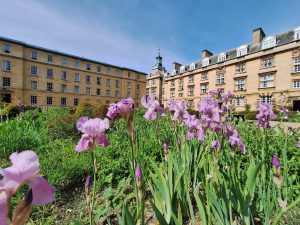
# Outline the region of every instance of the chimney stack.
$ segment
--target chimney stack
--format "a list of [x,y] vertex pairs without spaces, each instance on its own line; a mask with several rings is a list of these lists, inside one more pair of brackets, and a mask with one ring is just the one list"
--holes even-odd
[[263,28],[257,28],[253,30],[252,35],[252,44],[255,45],[260,44],[263,39],[265,36],[265,34],[263,30],[261,29]]
[[172,65],[172,69],[175,70],[179,70],[179,69],[181,65],[182,64],[176,63],[178,62],[173,62]]
[[211,53],[211,52],[207,50],[203,50],[202,53],[202,60],[205,58],[209,57],[213,55],[213,53]]

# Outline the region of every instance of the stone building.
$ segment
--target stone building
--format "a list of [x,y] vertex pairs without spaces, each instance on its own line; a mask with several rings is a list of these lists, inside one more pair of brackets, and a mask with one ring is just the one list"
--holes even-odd
[[[159,79],[149,74],[147,77],[148,87],[147,91],[154,90],[153,82],[155,85],[157,97],[161,99],[166,107],[168,100],[186,101],[189,107],[196,109],[196,106],[200,99],[205,98],[210,90],[221,89],[225,91],[233,91],[236,96],[234,103],[237,111],[244,111],[247,105],[251,110],[255,110],[257,104],[263,102],[272,103],[278,105],[287,105],[291,107],[295,110],[300,110],[300,26],[274,35],[265,35],[264,31],[260,28],[253,30],[251,43],[240,45],[239,47],[216,54],[214,54],[207,50],[202,51],[201,60],[193,62],[188,65],[184,65],[174,62],[171,73],[164,73],[166,76],[158,75]],[[164,90],[160,96],[159,90]]]
[[32,45],[22,42],[2,37],[0,37],[0,46],[2,46],[2,50],[0,50],[0,61],[2,64],[2,69],[0,72],[0,101],[17,103],[22,102],[29,105],[50,106],[61,106],[65,107],[76,106],[82,101],[92,101],[107,104],[117,101],[125,97],[132,97],[137,104],[145,93],[146,77],[145,73],[124,67],[109,64],[85,58]]

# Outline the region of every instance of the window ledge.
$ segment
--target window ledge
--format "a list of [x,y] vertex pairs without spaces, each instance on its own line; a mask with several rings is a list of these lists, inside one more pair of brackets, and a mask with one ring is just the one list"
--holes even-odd
[[246,92],[248,90],[246,89],[242,90],[234,90],[234,92]]
[[275,86],[271,87],[259,87],[258,90],[272,89],[275,89]]
[[214,85],[218,86],[222,86],[226,84],[224,83],[220,83],[222,84],[217,83]]

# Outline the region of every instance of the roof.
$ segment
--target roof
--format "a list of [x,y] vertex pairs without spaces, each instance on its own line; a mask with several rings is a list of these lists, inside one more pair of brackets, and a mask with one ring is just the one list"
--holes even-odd
[[100,64],[117,68],[125,70],[130,70],[130,71],[139,73],[143,75],[148,75],[144,72],[138,71],[137,70],[126,67],[118,66],[112,64],[106,63],[99,61],[78,56],[62,52],[46,48],[30,44],[29,44],[25,42],[12,39],[1,36],[0,35],[0,40],[22,45],[27,47],[32,48],[39,50],[46,51],[52,53],[61,55],[78,59],[83,60],[94,63]]
[[[218,60],[218,56],[223,53],[227,54],[226,55],[226,59],[225,61],[237,58],[237,50],[242,48],[244,47],[248,47],[248,51],[247,55],[250,54],[257,52],[262,51],[262,44],[263,42],[260,43],[255,45],[251,43],[241,45],[238,47],[230,50],[224,51],[218,54],[215,54],[209,57],[210,63],[209,65],[211,65],[219,63]],[[276,39],[276,47],[282,45],[295,41],[294,38],[295,31],[299,31],[297,30],[300,29],[300,26],[288,30],[284,32],[273,35],[268,35],[262,40],[266,40],[271,37],[275,37]],[[196,64],[196,68],[195,69],[202,67],[202,60],[194,62]],[[192,63],[188,65],[185,65],[185,71],[189,71]],[[172,74],[171,74],[171,76],[176,76]]]

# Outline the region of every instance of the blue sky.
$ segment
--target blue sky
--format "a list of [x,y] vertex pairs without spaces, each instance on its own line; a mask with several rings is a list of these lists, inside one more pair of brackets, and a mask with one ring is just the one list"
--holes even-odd
[[249,1],[239,0],[216,1],[210,0],[156,0],[72,0],[1,0],[0,21],[0,35],[37,45],[109,63],[133,68],[148,73],[154,63],[154,59],[159,46],[164,60],[164,64],[167,69],[171,68],[172,62],[176,61],[183,64],[188,64],[201,58],[201,50],[207,49],[215,53],[234,48],[251,41],[252,30],[258,27],[262,27],[267,35],[281,32],[293,27],[300,26],[300,0],[294,0],[253,0]]

